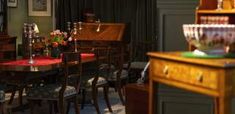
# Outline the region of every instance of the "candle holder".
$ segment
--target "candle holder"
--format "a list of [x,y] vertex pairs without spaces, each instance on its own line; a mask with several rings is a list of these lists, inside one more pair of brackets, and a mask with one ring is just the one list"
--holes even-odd
[[77,23],[73,23],[73,34],[72,32],[74,39],[74,46],[75,50],[73,51],[77,52],[78,51],[77,48],[77,40],[74,36],[78,35],[77,34]]
[[223,0],[217,0],[217,9],[215,10],[222,10]]
[[70,35],[71,29],[71,22],[67,22],[67,30]]
[[30,24],[24,23],[24,34],[25,38],[29,38],[28,39],[29,46],[28,44],[29,48],[29,58],[28,63],[30,64],[34,64],[35,63],[33,59],[32,48],[33,43],[33,39],[32,39],[34,35],[35,37],[35,32],[33,28],[34,28],[35,24]]
[[80,21],[78,22],[79,26],[79,30],[82,30],[82,22]]
[[99,18],[96,22],[98,25],[96,31],[96,32],[100,32],[101,23]]

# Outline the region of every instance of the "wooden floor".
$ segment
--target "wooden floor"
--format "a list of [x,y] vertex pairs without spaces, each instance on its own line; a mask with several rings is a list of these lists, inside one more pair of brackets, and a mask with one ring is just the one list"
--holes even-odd
[[[122,105],[120,100],[119,99],[118,94],[112,89],[110,89],[110,96],[109,96],[113,111],[113,113],[110,113],[107,108],[103,98],[103,94],[102,90],[99,90],[99,104],[101,111],[102,114],[125,114],[125,106]],[[35,114],[49,114],[49,110],[48,109],[49,107],[46,101],[44,101],[42,106],[39,106],[35,107]],[[84,109],[81,109],[81,114],[96,114],[96,112],[94,106],[90,103],[86,103]],[[28,108],[27,108],[23,111],[12,112],[12,114],[30,114]],[[74,110],[72,105],[69,114],[74,114]],[[17,103],[15,102],[14,103],[13,107],[15,107]],[[6,99],[9,99],[9,95],[7,95]],[[90,95],[88,93],[88,100]],[[16,99],[14,101],[17,101],[17,97]],[[24,100],[24,102],[28,102],[26,101]],[[87,101],[89,102],[89,100]]]

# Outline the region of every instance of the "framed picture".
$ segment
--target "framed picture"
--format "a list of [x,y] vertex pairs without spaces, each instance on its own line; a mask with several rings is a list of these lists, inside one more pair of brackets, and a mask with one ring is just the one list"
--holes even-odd
[[19,0],[7,0],[7,3],[8,7],[17,7],[17,1]]
[[28,15],[31,16],[51,16],[51,0],[28,0]]

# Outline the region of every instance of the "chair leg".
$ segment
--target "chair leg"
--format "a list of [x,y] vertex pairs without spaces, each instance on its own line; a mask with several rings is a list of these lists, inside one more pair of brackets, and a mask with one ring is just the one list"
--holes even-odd
[[49,106],[49,114],[52,114],[53,112],[53,102],[49,101],[48,100]]
[[92,89],[92,96],[93,102],[97,112],[97,114],[100,114],[100,112],[97,99],[98,92],[98,88],[94,87]]
[[86,89],[82,89],[81,93],[82,95],[81,110],[82,109],[83,109],[85,104],[86,96]]
[[75,114],[80,114],[80,109],[78,103],[77,95],[76,95],[73,101],[74,101]]
[[1,114],[5,114],[4,107],[4,103],[0,103],[0,112]]
[[66,114],[69,114],[70,106],[70,104],[72,103],[68,102],[66,110]]
[[16,91],[13,91],[11,94],[10,99],[8,103],[8,104],[12,104]]
[[118,94],[121,101],[123,105],[125,104],[122,92],[122,89],[119,83],[117,86],[117,88]]
[[58,104],[57,106],[58,102],[57,101],[53,101],[54,111],[56,113],[58,113]]
[[64,101],[63,97],[62,99],[60,98],[58,102],[59,112],[59,114],[65,114]]
[[34,114],[34,106],[35,104],[33,100],[28,100],[30,108],[30,114]]
[[49,105],[49,113],[51,114],[56,113],[55,108],[56,107],[58,107],[54,105],[56,105],[55,102],[56,101],[48,101]]
[[19,90],[19,105],[23,105],[23,94],[24,88],[23,88]]
[[113,112],[109,101],[108,95],[108,91],[109,87],[107,86],[103,87],[104,91],[103,90],[104,94],[104,98],[107,106],[110,112]]

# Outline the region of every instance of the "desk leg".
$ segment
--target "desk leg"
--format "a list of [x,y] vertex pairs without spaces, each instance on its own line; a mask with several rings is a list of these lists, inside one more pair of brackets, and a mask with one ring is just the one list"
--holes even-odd
[[153,104],[153,100],[152,102],[153,97],[152,93],[153,95],[153,81],[151,79],[149,82],[149,114],[154,114],[152,113],[153,109],[152,111],[153,105],[152,107]]
[[230,97],[217,97],[215,98],[214,99],[214,107],[215,105],[214,109],[214,113],[217,114],[231,114],[231,107],[232,103],[231,105],[232,98]]
[[157,110],[157,106],[155,105],[157,105],[156,100],[157,102],[157,97],[155,93],[158,92],[158,83],[154,82],[151,80],[149,82],[149,114],[156,114]]

